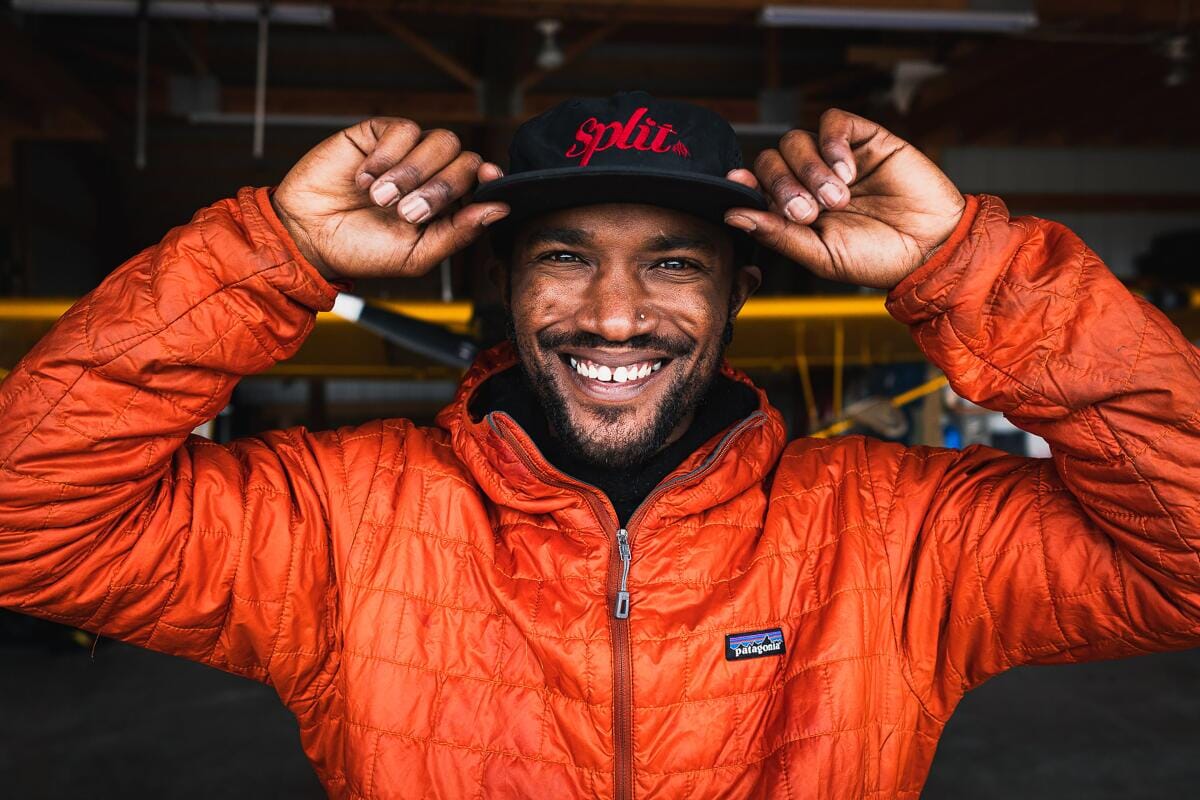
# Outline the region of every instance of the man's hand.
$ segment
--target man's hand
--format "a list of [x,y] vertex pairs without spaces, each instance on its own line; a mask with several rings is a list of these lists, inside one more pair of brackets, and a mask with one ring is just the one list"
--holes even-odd
[[273,208],[305,257],[328,279],[422,275],[448,256],[468,246],[482,234],[486,226],[503,218],[510,209],[503,203],[468,204],[459,208],[459,201],[481,181],[499,178],[500,168],[484,162],[478,154],[462,150],[458,138],[448,130],[423,131],[414,121],[396,118],[369,119],[333,135],[305,155],[285,177],[272,195]]
[[745,185],[762,187],[770,203],[770,210],[730,209],[725,222],[749,233],[760,243],[805,266],[821,277],[877,288],[892,288],[929,258],[954,230],[966,203],[949,179],[920,151],[873,122],[841,110],[831,109],[822,116],[817,134],[793,129],[780,140],[779,148],[764,150],[755,161],[754,171],[734,170],[728,177]]

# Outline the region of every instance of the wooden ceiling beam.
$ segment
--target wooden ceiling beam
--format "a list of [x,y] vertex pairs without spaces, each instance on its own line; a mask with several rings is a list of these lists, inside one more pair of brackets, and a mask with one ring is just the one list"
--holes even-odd
[[[482,121],[475,94],[467,92],[419,92],[384,89],[345,89],[270,87],[267,93],[267,114],[351,116],[404,116],[423,122],[452,122],[477,123]],[[222,110],[234,113],[252,113],[254,105],[254,88],[249,86],[222,87]]]
[[552,74],[558,73],[598,44],[612,36],[621,27],[621,23],[611,22],[593,29],[574,41],[563,50],[563,56],[561,64],[556,68],[552,70],[537,68],[529,72],[517,81],[517,91],[523,95],[544,79]]
[[[1053,24],[1067,22],[1089,21],[1094,22],[1131,22],[1152,25],[1174,24],[1180,21],[1180,0],[1037,0],[1036,9],[1040,19],[1045,23]],[[1196,12],[1193,8],[1192,25],[1197,25]]]
[[367,11],[367,15],[377,26],[405,44],[443,72],[473,92],[478,92],[482,81],[468,68],[456,59],[436,47],[390,14],[373,9]]

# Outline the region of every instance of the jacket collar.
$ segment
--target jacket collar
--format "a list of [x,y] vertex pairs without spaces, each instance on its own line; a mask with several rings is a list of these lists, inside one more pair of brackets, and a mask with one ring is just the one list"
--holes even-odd
[[[505,342],[481,353],[464,377],[453,401],[437,416],[437,424],[449,432],[452,448],[485,494],[496,504],[534,515],[550,515],[562,524],[586,532],[599,527],[609,534],[616,526],[615,514],[603,493],[565,474],[546,461],[524,430],[505,412],[489,411],[477,420],[469,412],[474,395],[489,378],[516,365],[516,356],[511,344]],[[762,482],[775,465],[787,437],[782,417],[747,376],[723,363],[722,375],[751,387],[758,397],[758,410],[701,446],[657,486],[636,513],[629,527],[650,528],[721,505]]]

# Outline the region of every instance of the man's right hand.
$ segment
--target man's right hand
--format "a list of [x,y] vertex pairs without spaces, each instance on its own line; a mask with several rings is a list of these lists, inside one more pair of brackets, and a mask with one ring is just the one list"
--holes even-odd
[[480,182],[497,179],[503,172],[473,152],[463,151],[456,135],[444,129],[424,131],[414,121],[398,118],[373,118],[333,135],[306,154],[288,173],[272,195],[273,207],[303,255],[328,279],[409,276],[421,275],[480,237],[486,226],[507,216],[508,206],[502,203],[470,203],[459,208],[459,201]]

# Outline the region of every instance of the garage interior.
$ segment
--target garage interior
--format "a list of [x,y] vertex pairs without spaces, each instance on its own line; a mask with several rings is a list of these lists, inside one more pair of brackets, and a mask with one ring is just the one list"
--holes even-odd
[[[814,129],[823,110],[838,106],[878,121],[931,156],[963,191],[999,195],[1013,212],[1060,220],[1080,235],[1129,286],[1163,309],[1195,343],[1200,337],[1200,66],[1196,61],[1200,5],[1183,0],[882,0],[764,2],[760,0],[338,0],[252,3],[233,0],[9,0],[0,11],[0,379],[69,307],[117,266],[202,208],[247,186],[273,185],[316,142],[368,116],[399,116],[455,131],[466,147],[505,165],[507,142],[519,123],[567,98],[636,88],[716,109],[735,125],[747,162],[791,128]],[[0,611],[0,793],[13,797],[319,797],[323,794],[298,745],[295,723],[268,689],[247,680]],[[1015,670],[969,694],[945,732],[925,794],[928,798],[1105,798],[1190,796],[1200,778],[1200,652],[1182,652],[1115,663]],[[1044,455],[1043,443],[952,394],[875,293],[819,279],[772,255],[763,261],[764,286],[740,318],[729,358],[765,388],[796,436],[864,433],[914,444],[960,447],[977,442],[1028,455]],[[220,441],[293,424],[320,430],[384,416],[428,422],[450,398],[463,368],[455,347],[482,348],[504,336],[499,297],[487,278],[487,247],[481,243],[421,278],[361,281],[354,288],[384,320],[374,329],[325,313],[297,357],[241,384],[228,408],[200,433]]]

